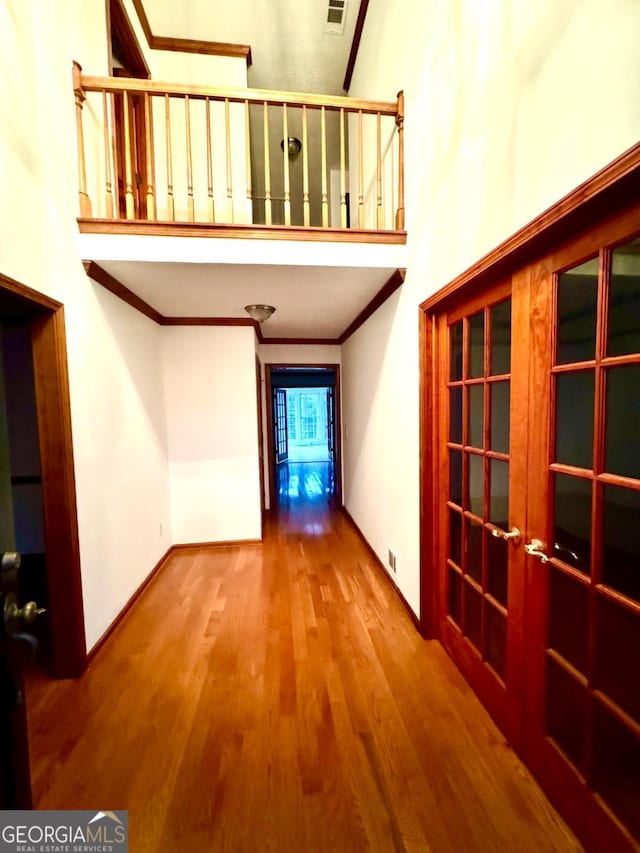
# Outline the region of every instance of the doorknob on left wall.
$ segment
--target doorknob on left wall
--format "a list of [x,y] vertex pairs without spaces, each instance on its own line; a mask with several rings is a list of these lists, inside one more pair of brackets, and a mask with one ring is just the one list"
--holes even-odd
[[14,594],[9,594],[5,599],[3,614],[4,625],[8,636],[11,637],[20,631],[20,628],[29,627],[34,623],[38,616],[46,612],[46,608],[39,608],[37,604],[33,601],[27,602],[23,607],[19,607],[16,598]]

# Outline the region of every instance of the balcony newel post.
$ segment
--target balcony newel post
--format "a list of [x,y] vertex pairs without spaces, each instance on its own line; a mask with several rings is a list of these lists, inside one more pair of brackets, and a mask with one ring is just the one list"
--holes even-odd
[[404,174],[404,93],[402,89],[398,94],[397,99],[396,125],[398,129],[398,205],[396,213],[396,230],[403,231],[405,226]]
[[77,141],[78,155],[79,201],[80,213],[81,217],[91,217],[92,213],[91,202],[87,190],[83,121],[83,107],[86,96],[81,77],[82,68],[77,61],[73,61],[72,77],[76,108]]

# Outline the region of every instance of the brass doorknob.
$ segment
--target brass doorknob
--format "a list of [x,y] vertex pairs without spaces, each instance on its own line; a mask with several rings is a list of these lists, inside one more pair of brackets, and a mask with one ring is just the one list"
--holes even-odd
[[18,618],[22,618],[26,625],[32,624],[36,620],[38,616],[43,614],[46,612],[46,608],[41,608],[33,601],[28,601],[18,612]]
[[526,554],[539,558],[542,563],[546,563],[550,561],[549,557],[545,552],[545,545],[540,539],[533,539],[528,543],[524,547]]
[[19,607],[14,600],[6,603],[4,617],[6,623],[13,622],[20,620],[26,625],[30,625],[35,622],[38,616],[46,612],[46,608],[39,608],[35,601],[28,601],[23,607]]
[[496,538],[500,538],[507,541],[512,541],[515,546],[519,543],[521,536],[520,530],[516,527],[512,527],[509,532],[503,530],[499,528],[493,528],[491,531],[492,536]]

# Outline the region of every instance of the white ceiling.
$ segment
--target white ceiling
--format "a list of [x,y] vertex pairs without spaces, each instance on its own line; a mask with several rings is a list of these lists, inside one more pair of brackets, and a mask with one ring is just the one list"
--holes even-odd
[[344,94],[342,86],[361,0],[346,0],[345,26],[342,35],[325,33],[328,0],[220,0],[143,0],[152,31],[157,35],[251,45],[253,63],[249,70],[249,87],[330,94]]
[[[247,317],[243,306],[255,302],[273,304],[277,311],[263,326],[264,337],[315,338],[338,338],[374,297],[396,269],[404,266],[404,246],[335,243],[328,244],[260,241],[187,238],[188,250],[181,250],[182,240],[175,236],[163,242],[151,237],[83,236],[82,257],[93,260],[164,316],[219,317]],[[153,32],[157,35],[251,45],[253,63],[249,70],[249,87],[343,95],[342,86],[361,0],[346,0],[345,23],[342,35],[324,32],[329,0],[184,0],[142,0]]]
[[261,265],[199,264],[117,261],[101,261],[100,266],[162,314],[166,316],[215,317],[248,318],[243,306],[253,303],[266,303],[276,306],[276,312],[263,326],[264,337],[292,337],[337,338],[380,290],[392,273],[393,269],[376,268],[314,267]]

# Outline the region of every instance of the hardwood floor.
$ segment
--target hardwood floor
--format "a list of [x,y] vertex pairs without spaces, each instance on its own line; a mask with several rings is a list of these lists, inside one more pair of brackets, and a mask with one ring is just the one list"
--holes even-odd
[[268,523],[264,544],[175,553],[79,681],[56,682],[32,679],[28,696],[35,801],[38,808],[128,809],[132,853],[197,851],[335,853],[365,851],[540,853],[582,850],[486,714],[439,643],[422,641],[393,591],[342,513],[325,507],[283,513]]
[[336,495],[336,486],[333,460],[327,461],[308,461],[304,462],[288,461],[281,463],[277,466],[277,501],[279,507],[304,506],[307,512],[310,505],[319,506]]

